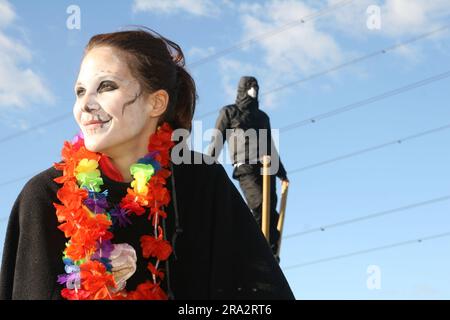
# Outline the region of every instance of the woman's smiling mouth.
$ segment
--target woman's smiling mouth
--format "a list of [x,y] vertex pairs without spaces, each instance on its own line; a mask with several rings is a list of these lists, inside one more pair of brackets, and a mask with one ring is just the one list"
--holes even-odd
[[111,119],[105,120],[101,120],[93,119],[82,123],[82,124],[85,128],[90,130],[95,129],[102,128],[104,127],[110,122],[112,118]]

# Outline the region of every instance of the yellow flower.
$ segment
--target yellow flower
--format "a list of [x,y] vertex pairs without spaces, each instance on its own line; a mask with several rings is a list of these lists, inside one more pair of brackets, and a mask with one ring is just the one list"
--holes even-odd
[[[96,160],[82,159],[76,168],[76,172],[79,173],[85,173],[99,171],[97,170],[96,170],[99,164],[98,163]],[[100,175],[100,172],[98,172],[98,175]]]
[[134,189],[136,193],[140,194],[145,195],[148,193],[147,181],[148,181],[144,172],[136,172],[134,175],[135,180],[131,183],[131,185]]

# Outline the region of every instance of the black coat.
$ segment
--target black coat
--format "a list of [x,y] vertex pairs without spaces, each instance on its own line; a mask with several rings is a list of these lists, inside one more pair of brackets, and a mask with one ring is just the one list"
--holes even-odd
[[[291,290],[269,247],[244,201],[220,164],[208,165],[204,164],[182,164],[173,166],[173,180],[168,179],[168,187],[172,195],[171,205],[167,209],[166,233],[174,248],[162,288],[168,292],[172,292],[175,299],[294,299]],[[61,255],[67,240],[59,229],[53,202],[59,202],[55,194],[61,185],[52,180],[62,174],[54,168],[49,168],[28,181],[16,200],[9,219],[4,246],[0,278],[0,299],[61,299],[60,293],[62,286],[56,283],[57,275],[65,273]],[[127,281],[127,290],[133,290],[140,283],[150,278],[150,273],[145,269],[146,263],[140,253],[139,239],[142,234],[147,234],[150,223],[145,216],[132,217],[132,225],[114,232],[113,243],[130,243],[138,253],[137,272]],[[119,201],[126,193],[129,183],[116,182],[103,175],[104,184],[102,189],[109,189],[109,201]],[[178,208],[176,218],[174,201]],[[191,152],[192,160],[195,152]]]

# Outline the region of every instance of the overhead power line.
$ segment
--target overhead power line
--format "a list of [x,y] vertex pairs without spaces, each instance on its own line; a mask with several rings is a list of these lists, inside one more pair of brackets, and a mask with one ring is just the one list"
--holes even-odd
[[267,32],[262,33],[256,36],[237,43],[229,47],[195,61],[187,65],[189,68],[193,68],[211,61],[254,43],[271,37],[300,25],[317,18],[337,9],[339,9],[355,1],[353,0],[345,0],[329,6],[323,9],[304,16],[299,19],[294,20],[277,28],[271,30]]
[[436,198],[399,207],[370,214],[350,219],[348,219],[337,222],[319,227],[306,230],[307,231],[297,232],[283,237],[283,240],[307,235],[312,233],[321,232],[334,228],[356,223],[372,219],[390,215],[396,213],[405,211],[424,206],[430,205],[432,204],[450,200],[450,195],[440,197]]
[[410,91],[427,85],[450,77],[450,70],[422,80],[415,82],[409,84],[392,90],[387,91],[377,95],[337,108],[328,112],[322,113],[312,117],[302,120],[280,128],[280,132],[288,131],[293,129],[311,124],[316,123],[321,120],[339,115],[346,112],[371,104],[381,100],[385,99]]
[[387,250],[393,248],[404,246],[412,244],[418,244],[427,241],[446,237],[450,236],[450,231],[445,233],[437,234],[426,237],[418,238],[390,244],[382,246],[367,249],[353,252],[324,258],[307,262],[284,267],[283,270],[290,270],[304,267],[332,261],[369,253],[374,252]]
[[[450,27],[450,25],[442,27],[410,39],[404,42],[382,49],[370,54],[354,59],[343,64],[338,65],[331,68],[311,75],[305,78],[286,84],[281,87],[275,88],[266,92],[261,93],[261,95],[266,95],[280,90],[292,85],[307,81],[325,74],[332,72],[349,65],[369,58],[389,51],[413,42],[420,40],[447,29]],[[72,116],[72,112],[68,112],[57,116],[39,124],[18,132],[11,134],[0,139],[0,143],[5,142],[23,135],[35,130],[54,124],[61,120],[68,118]],[[200,119],[217,113],[220,109],[219,107],[218,109],[211,111],[199,116],[197,119]],[[399,88],[395,90],[402,89]],[[350,105],[345,107],[350,107]],[[424,81],[428,79],[422,80]],[[409,89],[405,89],[406,91]]]
[[[381,55],[385,54],[389,52],[418,41],[429,37],[450,28],[450,24],[449,24],[425,33],[424,33],[400,43],[386,47],[362,56],[353,59],[343,63],[321,71],[312,74],[306,77],[290,82],[278,87],[273,88],[267,91],[263,91],[260,95],[263,96],[274,93],[292,86],[297,85],[330,73],[362,61]],[[197,119],[201,119],[215,114],[222,109],[220,108],[215,109],[215,110],[204,113],[197,117]]]
[[26,129],[9,135],[2,138],[0,138],[0,143],[2,143],[18,137],[28,133],[35,130],[54,124],[55,124],[59,121],[70,117],[74,115],[71,112],[67,113],[61,114],[57,116],[46,121]]
[[23,180],[27,178],[29,178],[38,173],[39,172],[36,172],[32,174],[29,174],[16,178],[0,183],[0,187],[3,186],[7,185]]
[[450,124],[438,127],[428,130],[419,132],[415,134],[404,137],[399,139],[393,140],[377,145],[359,150],[346,154],[333,158],[319,162],[313,164],[288,171],[288,174],[293,174],[301,172],[312,169],[317,167],[336,162],[341,160],[351,158],[363,154],[377,150],[385,148],[389,146],[399,144],[416,139],[421,137],[439,132],[450,129]]

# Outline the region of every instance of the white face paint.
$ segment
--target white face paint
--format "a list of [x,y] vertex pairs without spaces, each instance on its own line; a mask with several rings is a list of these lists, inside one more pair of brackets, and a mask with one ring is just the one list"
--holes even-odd
[[126,143],[144,134],[148,135],[148,130],[150,118],[149,114],[152,108],[146,101],[139,82],[133,77],[128,67],[126,59],[123,53],[110,47],[98,47],[89,51],[83,59],[75,88],[75,93],[77,97],[73,110],[74,116],[84,135],[86,148],[95,152],[102,152],[107,149]]
[[247,92],[248,95],[253,98],[256,98],[257,94],[257,92],[255,88],[253,87],[251,87]]

